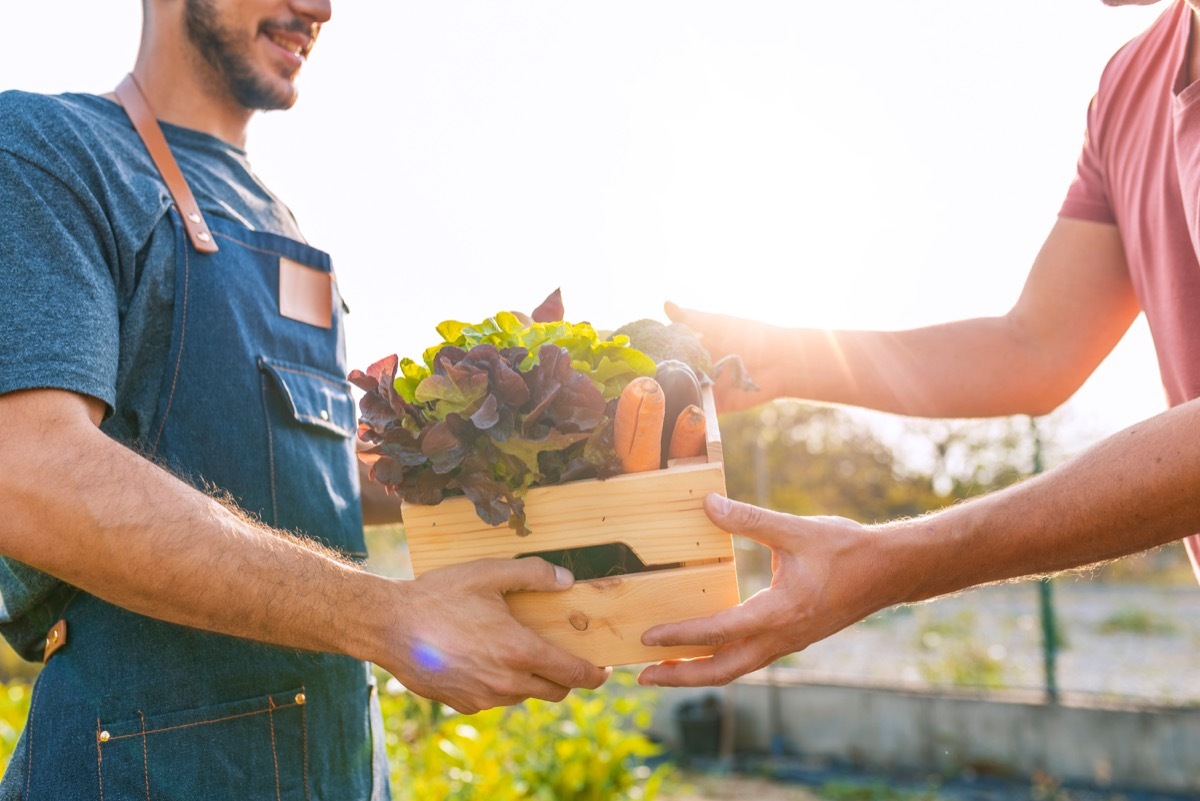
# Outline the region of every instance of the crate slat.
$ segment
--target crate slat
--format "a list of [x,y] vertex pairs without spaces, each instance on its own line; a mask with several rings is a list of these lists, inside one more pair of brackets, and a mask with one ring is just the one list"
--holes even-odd
[[739,603],[737,580],[731,580],[733,563],[708,565],[634,574],[618,578],[583,581],[560,593],[520,592],[508,594],[507,600],[515,618],[555,645],[600,666],[614,666],[711,655],[711,647],[647,647],[640,643],[641,634],[652,625],[683,620],[711,614]]
[[712,647],[649,648],[640,644],[641,632],[654,625],[708,615],[740,602],[731,536],[713,525],[703,510],[703,500],[709,492],[726,493],[719,432],[711,386],[702,387],[707,429],[706,457],[674,461],[665,469],[530,489],[524,501],[530,535],[521,538],[508,525],[489,526],[477,517],[473,504],[465,498],[450,498],[435,506],[406,504],[402,510],[414,576],[442,567],[483,558],[511,558],[534,553],[624,543],[648,566],[674,565],[669,568],[580,581],[564,592],[518,592],[506,596],[515,618],[550,642],[598,665],[615,666],[712,655]]
[[701,505],[708,492],[724,492],[724,474],[719,463],[673,467],[668,469],[531,489],[526,498],[527,524],[532,533],[522,538],[506,525],[491,527],[479,519],[470,501],[455,497],[435,506],[406,506],[404,516],[414,574],[478,558],[508,558],[542,551],[623,542],[648,566],[734,557],[731,538],[710,522]]

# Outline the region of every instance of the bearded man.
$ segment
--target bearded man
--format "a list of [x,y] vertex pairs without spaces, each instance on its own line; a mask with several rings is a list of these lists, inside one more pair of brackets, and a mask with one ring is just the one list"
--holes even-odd
[[503,593],[519,589],[556,590],[571,586],[571,574],[538,559],[477,562],[402,582],[365,571],[363,524],[399,520],[395,500],[364,491],[355,454],[356,413],[345,364],[343,305],[330,256],[305,242],[291,213],[256,177],[244,149],[248,124],[259,109],[287,109],[297,100],[296,80],[331,12],[329,0],[144,0],[144,29],[135,66],[112,95],[0,93],[0,540],[0,631],[22,656],[44,663],[33,691],[29,719],[0,786],[0,799],[387,799],[389,790],[373,663],[414,691],[467,713],[532,697],[559,701],[573,688],[603,684],[606,672],[551,646],[511,619]]

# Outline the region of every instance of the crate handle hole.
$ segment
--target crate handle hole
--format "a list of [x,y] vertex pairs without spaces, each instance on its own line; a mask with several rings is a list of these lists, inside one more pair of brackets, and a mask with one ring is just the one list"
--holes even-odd
[[624,541],[571,548],[530,552],[518,554],[513,558],[539,557],[553,564],[570,570],[578,581],[607,578],[681,567],[681,562],[659,565],[646,565]]

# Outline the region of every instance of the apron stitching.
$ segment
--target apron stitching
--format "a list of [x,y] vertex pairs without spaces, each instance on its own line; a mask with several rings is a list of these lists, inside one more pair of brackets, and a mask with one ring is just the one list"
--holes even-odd
[[[285,254],[275,250],[269,250],[252,245],[231,235],[213,231],[214,235],[236,243],[248,249],[262,254],[267,255],[285,258],[290,258]],[[314,250],[311,246],[304,245]],[[305,243],[296,242],[300,245]],[[332,276],[332,269],[330,273]]]
[[[301,707],[302,727],[303,761],[302,766],[304,788],[306,801],[308,801],[310,797],[308,778],[308,753],[307,730],[307,704]],[[300,690],[307,696],[307,689],[302,685]]]
[[273,762],[274,768],[276,797],[277,801],[281,801],[279,773],[279,761],[276,743],[274,720],[274,711],[275,705],[274,700],[269,698],[268,701],[270,707],[269,712],[269,723],[271,739]]
[[102,761],[102,753],[100,735],[102,723],[98,717],[97,721],[96,734],[97,764],[97,769],[99,789],[99,801],[103,801],[103,777],[101,765]]
[[78,595],[80,591],[80,589],[76,587],[59,612],[57,617],[61,618],[65,616],[67,610]]
[[[140,737],[144,735],[155,734],[198,726],[218,723],[245,717],[271,712],[271,708],[266,708],[227,716],[164,727],[156,729],[141,731],[129,734],[115,735],[111,736],[108,742],[112,742],[133,737]],[[276,710],[289,708],[303,705],[296,703],[275,705]]]
[[182,317],[179,350],[172,378],[171,387],[158,432],[151,453],[156,453],[163,434],[170,411],[180,370],[187,328],[186,322],[187,314],[190,267],[189,249],[184,247],[184,285],[182,293],[183,303],[181,313]]
[[273,437],[273,427],[271,421],[271,414],[268,404],[268,396],[269,388],[266,374],[262,373],[260,377],[261,394],[268,442],[268,457],[272,507],[272,524],[276,523],[278,519],[278,509],[276,488]]
[[343,390],[347,390],[348,382],[340,381],[336,381],[326,376],[317,373],[291,367],[285,366],[277,362],[272,362],[271,366],[275,369],[317,379],[327,383],[336,388]]
[[142,710],[137,710],[141,721],[141,732],[143,756],[143,765],[146,795],[147,801],[150,801],[150,793],[148,767],[148,759],[147,736],[145,721],[145,716]]
[[31,783],[34,727],[33,729],[34,715],[42,682],[35,682],[33,693],[31,699],[30,708],[27,718],[27,757],[25,797],[28,799]]

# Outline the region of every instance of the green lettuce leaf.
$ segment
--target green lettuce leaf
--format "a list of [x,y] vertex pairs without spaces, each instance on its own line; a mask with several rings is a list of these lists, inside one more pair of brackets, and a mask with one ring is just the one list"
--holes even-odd
[[435,504],[447,497],[466,496],[480,518],[492,526],[506,523],[520,534],[527,534],[523,499],[529,487],[582,478],[606,478],[621,471],[612,442],[612,418],[620,392],[634,377],[656,374],[655,360],[630,346],[628,337],[602,340],[591,325],[550,318],[561,317],[561,297],[550,296],[532,320],[505,310],[474,324],[450,319],[436,326],[442,341],[424,350],[421,361],[392,355],[349,377],[364,393],[360,403],[359,435],[365,445],[359,455],[370,467],[370,478],[412,503]]

